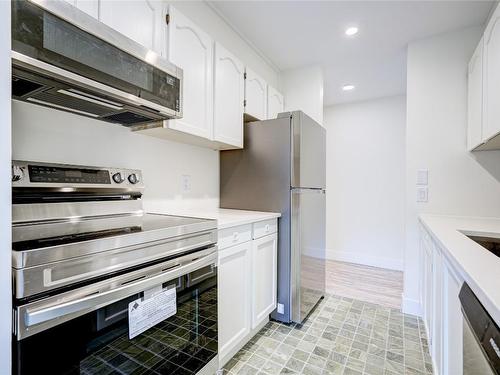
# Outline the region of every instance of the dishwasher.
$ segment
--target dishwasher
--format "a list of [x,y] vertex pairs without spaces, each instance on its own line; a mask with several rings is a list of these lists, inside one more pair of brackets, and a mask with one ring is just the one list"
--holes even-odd
[[484,308],[479,300],[468,285],[464,283],[459,294],[463,316],[463,375],[500,375],[500,370],[500,333],[499,328]]

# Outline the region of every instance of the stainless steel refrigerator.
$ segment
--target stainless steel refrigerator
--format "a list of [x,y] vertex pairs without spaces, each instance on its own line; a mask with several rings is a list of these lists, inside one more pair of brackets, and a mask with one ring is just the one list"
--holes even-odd
[[301,111],[280,113],[277,119],[245,123],[244,128],[244,149],[220,152],[220,206],[227,208],[280,212],[278,246],[278,308],[271,314],[275,320],[301,323],[325,294],[325,159],[326,147],[325,140],[326,132],[324,128]]

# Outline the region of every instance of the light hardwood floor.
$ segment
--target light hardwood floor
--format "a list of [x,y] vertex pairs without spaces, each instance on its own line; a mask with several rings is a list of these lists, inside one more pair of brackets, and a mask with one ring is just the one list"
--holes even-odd
[[326,260],[326,292],[330,294],[362,300],[393,308],[401,309],[403,286],[403,272],[349,263],[337,261]]

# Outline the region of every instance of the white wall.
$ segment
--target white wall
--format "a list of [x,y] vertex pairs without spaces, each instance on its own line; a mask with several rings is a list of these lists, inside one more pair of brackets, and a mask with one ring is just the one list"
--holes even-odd
[[12,293],[11,288],[11,174],[11,129],[9,125],[11,121],[10,104],[11,89],[10,52],[10,1],[0,1],[0,193],[0,317],[0,374],[10,374],[11,370],[11,297]]
[[399,270],[403,270],[405,183],[405,143],[406,99],[403,95],[380,99],[326,107],[324,121],[327,133],[327,258]]
[[219,42],[241,60],[244,64],[250,68],[275,88],[279,88],[278,76],[278,72],[272,67],[248,44],[244,43],[242,39],[222,17],[210,6],[204,1],[168,1],[167,3],[171,4],[194,22],[210,35],[214,39]]
[[318,66],[307,67],[283,71],[280,77],[281,91],[284,96],[284,106],[286,111],[302,110],[319,123],[323,125],[323,92],[324,82],[322,69]]
[[[407,91],[407,171],[405,277],[403,308],[408,312],[419,313],[419,259],[417,215],[421,213],[428,213],[475,216],[500,216],[500,153],[495,151],[472,154],[466,151],[466,91],[467,83],[466,78],[467,64],[480,37],[481,28],[470,28],[437,36],[411,43],[408,48]],[[416,169],[429,169],[429,203],[416,203]]]
[[[172,142],[134,133],[122,126],[103,122],[22,102],[12,101],[12,112],[13,122],[12,137],[13,159],[33,160],[75,164],[135,168],[143,170],[143,179],[146,185],[144,197],[146,201],[157,200],[168,200],[174,208],[178,205],[196,205],[217,207],[219,193],[218,152],[209,149]],[[191,191],[182,192],[181,175],[191,175]]]

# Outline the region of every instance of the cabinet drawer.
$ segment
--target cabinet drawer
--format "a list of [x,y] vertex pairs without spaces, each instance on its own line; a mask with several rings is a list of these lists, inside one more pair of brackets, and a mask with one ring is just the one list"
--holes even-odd
[[272,220],[267,220],[258,222],[253,224],[253,238],[256,239],[277,232],[277,219],[270,219]]
[[218,235],[218,250],[222,249],[242,243],[252,240],[252,228],[251,224],[248,224],[219,230]]

